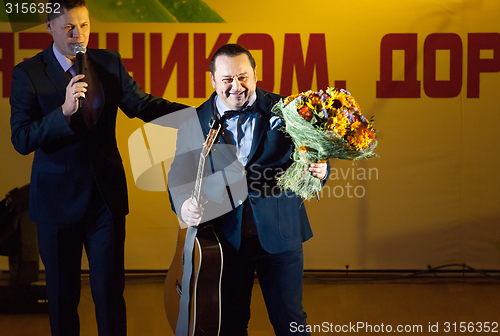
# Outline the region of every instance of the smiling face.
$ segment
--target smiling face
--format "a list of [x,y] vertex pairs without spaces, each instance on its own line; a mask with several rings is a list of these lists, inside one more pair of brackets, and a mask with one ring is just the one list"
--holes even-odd
[[78,43],[82,43],[87,47],[90,30],[90,22],[88,9],[84,7],[76,7],[59,16],[51,21],[47,21],[46,25],[48,32],[52,34],[55,46],[59,52],[60,52],[69,59],[75,57],[74,46]]
[[215,71],[211,75],[211,79],[212,85],[224,105],[232,110],[240,110],[248,105],[255,92],[257,80],[256,69],[252,68],[249,58],[246,54],[241,54],[234,57],[223,55],[218,56],[215,62]]

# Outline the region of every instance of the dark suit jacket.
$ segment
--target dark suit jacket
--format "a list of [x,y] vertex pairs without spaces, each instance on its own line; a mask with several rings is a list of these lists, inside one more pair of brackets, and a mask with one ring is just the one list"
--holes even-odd
[[[221,195],[226,200],[232,201],[232,207],[224,214],[210,221],[219,233],[238,249],[240,244],[243,213],[243,205],[247,191],[260,242],[264,249],[272,254],[297,248],[305,241],[312,237],[312,231],[306,214],[305,205],[300,197],[289,191],[281,192],[276,185],[275,175],[287,169],[292,162],[291,156],[294,147],[290,138],[277,128],[271,129],[270,123],[272,106],[280,100],[281,96],[257,88],[257,114],[252,146],[248,162],[244,167],[236,159],[235,155],[222,138],[212,154],[206,169],[209,173],[203,188],[203,193],[209,201],[205,207],[204,219],[211,207],[223,209]],[[206,102],[197,109],[198,117],[185,123],[179,129],[177,143],[177,151],[168,176],[169,190],[173,210],[180,216],[180,210],[183,202],[190,197],[195,178],[201,142],[197,139],[191,141],[200,130],[205,137],[209,131],[209,121],[214,112],[215,92]],[[237,187],[221,191],[225,187],[224,182],[228,185],[233,184]],[[238,175],[243,180],[245,188],[238,184]],[[222,170],[225,176],[214,178]]]
[[95,181],[108,207],[114,215],[126,215],[128,211],[128,201],[125,175],[115,136],[116,117],[118,106],[129,118],[138,117],[145,121],[150,121],[165,114],[186,107],[145,93],[131,77],[125,68],[118,52],[109,50],[88,49],[87,56],[91,61],[103,89],[104,101],[102,110],[93,128],[87,128],[79,111],[72,116],[70,125],[66,122],[61,109],[65,99],[65,91],[67,84],[62,68],[55,57],[51,46],[32,58],[17,65],[13,71],[11,102],[11,117],[12,143],[18,152],[25,155],[35,151],[31,179],[30,202],[30,219],[40,222],[58,222],[78,221],[83,217],[90,199],[91,191]]

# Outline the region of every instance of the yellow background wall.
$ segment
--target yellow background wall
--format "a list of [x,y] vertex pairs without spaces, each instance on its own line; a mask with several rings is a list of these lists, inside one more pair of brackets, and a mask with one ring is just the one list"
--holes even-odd
[[[500,21],[500,2],[493,0],[397,0],[319,1],[313,2],[256,0],[246,4],[217,0],[205,0],[206,4],[224,19],[226,23],[115,23],[98,21],[91,13],[91,28],[100,48],[108,48],[107,37],[118,35],[118,49],[124,59],[135,57],[134,51],[144,51],[145,67],[143,89],[147,92],[159,91],[152,86],[151,57],[161,53],[162,65],[177,53],[171,46],[180,34],[187,34],[188,75],[178,78],[179,63],[175,67],[161,96],[197,107],[212,93],[207,71],[205,97],[195,97],[195,61],[199,47],[194,40],[205,33],[205,58],[209,55],[221,34],[230,34],[228,42],[236,42],[244,34],[266,34],[271,37],[274,53],[273,59],[259,50],[252,50],[259,66],[259,77],[263,77],[263,63],[274,65],[274,84],[266,89],[280,93],[284,60],[295,56],[286,49],[286,37],[299,33],[306,68],[309,42],[318,36],[323,38],[326,47],[328,86],[343,82],[359,103],[365,116],[375,115],[380,158],[356,163],[331,159],[332,175],[320,202],[308,201],[306,205],[315,235],[305,246],[305,269],[372,269],[419,269],[453,263],[463,263],[479,269],[500,269],[500,194],[498,126],[500,122]],[[126,269],[167,269],[173,256],[177,231],[177,220],[171,211],[167,193],[141,190],[135,185],[128,148],[128,138],[144,124],[139,120],[130,120],[120,113],[117,128],[118,142],[127,173],[131,210],[127,220]],[[32,155],[24,157],[15,152],[10,142],[10,108],[7,96],[0,94],[0,196],[29,182]],[[13,35],[15,64],[38,53],[42,49],[27,49],[19,43],[26,32],[44,33],[44,25]],[[413,92],[398,98],[387,98],[405,84],[413,78]],[[316,85],[326,74],[313,71],[310,80],[306,78],[307,89],[326,89]],[[395,34],[405,41],[405,51],[383,44]],[[144,48],[134,41],[134,33],[144,34]],[[12,33],[9,23],[0,23],[0,33]],[[300,88],[295,70],[291,92],[298,92]],[[0,75],[0,92],[5,89],[6,68]],[[187,82],[188,94],[179,94],[177,85]],[[165,146],[171,148],[175,143],[175,132],[170,134]],[[376,87],[384,84],[395,86],[388,92]],[[6,257],[0,257],[0,269],[7,269]],[[435,34],[443,34],[437,44],[432,44]],[[4,47],[0,54],[0,59],[5,59],[8,50]],[[479,93],[474,93],[477,86],[473,80],[479,76]],[[440,89],[451,83],[456,89]],[[157,46],[158,37],[162,43],[161,51]],[[449,39],[453,47],[444,46]],[[412,49],[416,58],[411,60]]]

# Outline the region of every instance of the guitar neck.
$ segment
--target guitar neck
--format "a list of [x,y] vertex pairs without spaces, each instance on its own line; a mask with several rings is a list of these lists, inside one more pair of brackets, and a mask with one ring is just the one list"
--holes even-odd
[[216,140],[221,129],[221,124],[217,121],[211,122],[211,128],[209,133],[204,143],[203,148],[201,152],[197,171],[197,175],[194,189],[192,195],[191,200],[192,204],[196,206],[200,206],[201,188],[203,177],[206,157],[208,156],[213,145]]
[[191,201],[194,205],[199,206],[200,204],[201,191],[201,187],[203,176],[205,164],[205,156],[201,155],[200,156],[199,163],[198,165],[197,176],[193,193],[192,201]]

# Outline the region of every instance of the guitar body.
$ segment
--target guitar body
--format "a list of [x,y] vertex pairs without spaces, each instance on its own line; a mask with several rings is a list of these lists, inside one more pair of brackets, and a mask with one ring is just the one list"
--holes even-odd
[[[181,336],[218,336],[220,329],[220,306],[221,280],[223,267],[222,248],[212,225],[199,225],[196,236],[193,253],[193,267],[190,281],[189,316],[189,334]],[[179,306],[182,290],[182,279],[184,272],[184,246],[188,228],[179,229],[175,255],[167,274],[164,289],[164,301],[167,318],[172,329],[175,334],[179,313]]]

